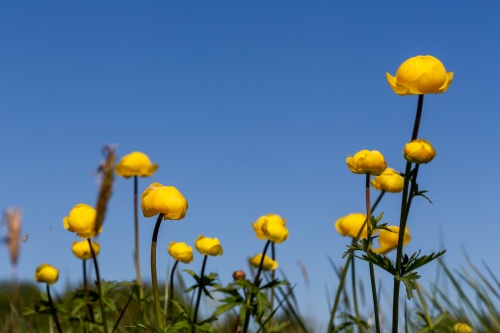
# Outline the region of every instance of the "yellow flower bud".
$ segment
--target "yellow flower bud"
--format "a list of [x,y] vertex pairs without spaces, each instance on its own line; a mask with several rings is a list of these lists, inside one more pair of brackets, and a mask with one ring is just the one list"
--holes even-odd
[[48,264],[44,263],[37,267],[34,277],[37,282],[41,283],[45,283],[48,285],[54,284],[58,279],[59,275],[59,271],[54,267]]
[[63,222],[64,228],[72,232],[76,232],[79,237],[84,238],[90,238],[94,236],[102,231],[102,225],[100,230],[96,231],[96,225],[95,221],[96,215],[96,210],[89,205],[85,204],[77,204],[72,209],[67,217],[64,217]]
[[[88,240],[83,240],[79,242],[73,242],[72,249],[73,254],[78,258],[84,260],[92,258],[92,256]],[[92,242],[92,248],[96,256],[99,254],[100,250],[100,246],[98,243]]]
[[187,264],[193,261],[193,251],[191,246],[189,246],[183,242],[175,242],[171,241],[168,248],[168,253],[176,260],[180,261]]
[[375,176],[377,176],[383,173],[387,166],[387,164],[384,159],[384,156],[380,152],[375,150],[371,151],[365,150],[361,150],[351,157],[346,157],[346,162],[350,171],[357,174],[365,174],[369,173]]
[[268,214],[263,216],[262,216],[256,221],[252,225],[253,228],[256,234],[256,237],[260,239],[270,240],[276,243],[280,243],[287,239],[288,235],[288,229],[285,227],[286,223],[285,219],[278,215],[274,214]]
[[[381,247],[373,249],[373,252],[381,254],[386,254],[391,251],[397,248],[398,244],[399,230],[400,228],[396,226],[388,226],[386,227],[392,231],[385,230],[381,230],[378,239]],[[407,245],[411,240],[411,236],[410,236],[408,227],[406,225],[403,241],[403,245]]]
[[430,142],[423,139],[418,139],[410,142],[406,144],[403,153],[406,160],[412,163],[422,164],[426,164],[433,160],[436,155],[436,153]]
[[392,168],[388,168],[380,175],[371,180],[371,184],[374,189],[393,193],[397,193],[403,191],[404,181],[403,177],[399,174]]
[[127,178],[129,178],[133,176],[148,177],[152,175],[156,172],[158,168],[158,164],[152,164],[148,156],[141,152],[133,152],[129,154],[124,156],[123,156],[119,163],[116,165],[115,170],[118,175]]
[[451,83],[453,78],[453,72],[447,72],[441,61],[431,55],[419,56],[410,58],[401,64],[396,73],[395,78],[388,73],[386,75],[389,84],[395,93],[401,95],[424,94],[432,93],[437,94],[445,92]]
[[145,217],[151,217],[161,213],[164,213],[164,219],[179,220],[184,217],[188,208],[188,202],[176,188],[172,186],[163,186],[161,183],[153,182],[142,194],[141,208]]
[[458,323],[453,326],[453,333],[473,333],[473,328],[468,325],[464,323]]
[[358,238],[367,238],[367,224],[365,223],[366,219],[366,214],[360,213],[353,213],[348,215],[347,215],[338,219],[335,224],[335,227],[339,234],[343,236],[349,236],[353,238],[357,237],[362,227],[363,229]]
[[[272,260],[271,258],[266,255],[265,254],[262,269],[266,271],[271,271],[275,270],[278,266],[278,265],[277,261]],[[251,265],[258,269],[261,261],[262,259],[262,253],[260,253],[249,260]]]
[[223,254],[223,250],[218,239],[216,238],[211,238],[205,237],[202,235],[200,235],[195,242],[195,246],[198,251],[203,255],[218,256]]

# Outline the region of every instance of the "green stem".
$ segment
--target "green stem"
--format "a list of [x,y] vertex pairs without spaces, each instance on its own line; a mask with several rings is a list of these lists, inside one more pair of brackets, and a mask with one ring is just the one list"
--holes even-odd
[[[270,302],[270,312],[273,313],[274,305],[275,292],[274,288],[271,289]],[[271,252],[272,260],[275,261],[275,244],[273,243],[271,243]],[[274,316],[273,315],[270,319],[269,324],[269,329],[272,330],[273,324],[273,320]],[[271,273],[271,280],[274,281],[275,279],[275,271],[274,269]]]
[[177,266],[179,262],[180,261],[176,260],[171,273],[169,287],[169,291],[167,303],[167,308],[166,315],[167,319],[169,318],[172,310],[172,301],[174,297],[174,274]]
[[[405,230],[411,202],[411,199],[408,194],[413,193],[414,184],[416,184],[416,180],[417,172],[414,172],[411,182],[412,184],[410,191],[409,191],[411,167],[412,163],[408,162],[406,163],[401,209],[397,251],[396,260],[396,272],[401,272],[402,249],[403,249],[404,233]],[[398,331],[399,302],[400,280],[394,277],[393,303],[392,333],[397,333]],[[417,109],[411,141],[417,139],[423,105],[423,101],[424,95],[419,95]],[[419,171],[417,167],[415,171]]]
[[[372,263],[369,263],[370,277],[372,292],[374,311],[376,330],[377,333],[380,333],[379,312],[378,306],[378,302],[376,288],[376,284],[374,272],[374,268]],[[366,198],[367,225],[368,231],[368,237],[370,244],[368,251],[371,251],[372,233],[372,227],[370,219],[371,219],[370,192],[370,173],[367,173],[366,176],[365,188]]]
[[139,301],[142,309],[143,304],[143,300],[144,294],[142,284],[141,274],[140,270],[139,247],[139,237],[138,214],[138,176],[134,176],[134,245],[135,249],[134,253],[134,257],[136,273],[136,282],[138,286],[139,294]]
[[199,281],[197,300],[195,305],[195,309],[193,318],[192,333],[194,333],[196,328],[195,326],[197,321],[197,316],[200,302],[201,298],[201,294],[204,287],[203,283],[204,281],[204,274],[208,255],[205,255],[200,276],[200,283]]
[[151,270],[152,286],[154,302],[155,312],[157,320],[158,328],[163,329],[164,327],[163,320],[159,297],[157,275],[156,261],[156,257],[157,239],[159,230],[164,214],[160,213],[156,222],[152,238],[151,251]]
[[82,259],[83,273],[83,283],[85,299],[86,308],[87,308],[89,318],[92,323],[94,322],[94,318],[92,308],[89,302],[89,289],[87,279],[86,265],[87,261],[85,258],[83,261]]
[[355,314],[356,316],[356,321],[358,328],[358,332],[362,332],[361,322],[360,317],[358,305],[357,296],[356,280],[355,267],[355,262],[353,259],[351,266],[352,266],[351,273],[351,278],[353,298]]
[[107,323],[104,305],[103,301],[103,297],[101,281],[100,276],[99,269],[97,261],[95,252],[93,248],[92,243],[90,238],[87,238],[87,239],[92,256],[94,264],[95,271],[96,277],[96,283],[98,291],[99,298],[99,302],[101,313],[101,317],[103,325],[104,332],[106,333],[108,332]]
[[59,333],[62,333],[62,331],[58,318],[57,314],[56,309],[53,303],[50,292],[50,288],[49,284],[46,284],[46,289],[49,303],[51,307],[54,321],[55,321],[56,325],[57,328]]
[[[250,319],[251,310],[251,306],[253,302],[253,297],[254,299],[255,295],[252,291],[248,295],[246,302],[247,304],[247,309],[245,317],[244,325],[243,326],[242,333],[247,333]],[[268,248],[269,246],[272,242],[268,239],[264,248],[259,266],[257,273],[254,279],[254,286],[259,287],[260,283],[260,274],[261,274],[265,256]]]
[[433,324],[428,309],[425,299],[420,289],[420,286],[418,282],[416,282],[416,288],[417,294],[422,305],[423,311],[424,309],[425,318],[429,332],[433,332],[434,330]]
[[[341,292],[344,286],[346,276],[349,266],[354,259],[354,255],[352,251],[348,256],[346,263],[342,271],[339,284],[335,295],[334,304],[330,316],[327,332],[331,332],[335,329],[334,320],[335,316],[338,306],[340,300]],[[387,193],[382,190],[371,209],[373,211],[374,211],[382,199],[385,193]],[[352,244],[355,244],[358,240],[364,228],[364,224],[360,229],[356,238],[353,238]],[[367,220],[364,221],[367,223]]]

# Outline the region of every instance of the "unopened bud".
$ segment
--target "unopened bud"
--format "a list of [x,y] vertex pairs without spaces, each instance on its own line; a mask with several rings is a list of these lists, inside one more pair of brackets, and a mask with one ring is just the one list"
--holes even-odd
[[235,280],[240,280],[245,278],[246,276],[245,272],[242,270],[236,270],[238,271],[234,271],[232,276],[233,276],[234,281]]

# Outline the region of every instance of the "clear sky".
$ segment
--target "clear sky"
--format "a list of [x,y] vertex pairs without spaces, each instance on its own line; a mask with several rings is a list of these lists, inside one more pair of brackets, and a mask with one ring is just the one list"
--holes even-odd
[[[29,236],[22,248],[19,271],[22,280],[33,280],[34,269],[45,261],[61,269],[59,288],[81,281],[80,263],[69,250],[76,236],[63,228],[62,220],[76,203],[95,204],[98,186],[94,172],[102,157],[100,150],[106,144],[116,144],[119,157],[134,151],[144,151],[160,168],[154,176],[139,181],[141,191],[154,181],[178,187],[190,203],[185,220],[164,222],[160,230],[158,256],[160,273],[173,263],[166,250],[170,240],[193,243],[199,234],[220,239],[225,255],[208,259],[208,269],[219,272],[223,283],[229,282],[234,269],[247,269],[246,258],[262,251],[265,242],[256,239],[250,224],[263,214],[276,213],[286,218],[290,233],[289,240],[277,246],[277,260],[291,282],[296,283],[303,313],[324,322],[329,314],[324,289],[334,290],[338,282],[326,256],[342,265],[341,256],[349,240],[338,235],[333,225],[338,217],[364,210],[364,177],[349,173],[344,159],[361,149],[380,150],[392,168],[404,169],[402,149],[411,136],[417,96],[396,96],[387,84],[385,73],[395,74],[399,65],[410,56],[430,54],[439,58],[455,78],[446,94],[425,96],[420,136],[432,142],[437,151],[436,159],[419,170],[419,188],[429,190],[432,205],[422,199],[416,200],[408,222],[413,239],[407,250],[429,252],[447,248],[446,261],[454,268],[459,268],[466,252],[477,262],[485,259],[500,276],[494,245],[500,232],[495,211],[499,201],[498,154],[493,150],[500,122],[498,102],[500,3],[496,1],[422,1],[418,3],[393,1],[237,1],[3,1],[0,5],[0,146],[2,154],[0,208],[19,207],[23,208],[23,232]],[[102,278],[109,280],[134,280],[133,255],[132,180],[117,178],[100,242]],[[142,274],[149,280],[149,247],[155,219],[140,218]],[[385,211],[385,221],[395,225],[399,218],[400,195],[386,195],[379,211]],[[0,279],[10,279],[7,248],[0,244]],[[420,271],[425,277],[434,278],[436,263]],[[376,271],[387,290],[392,289],[387,273]],[[306,266],[311,283],[305,285],[298,262]],[[203,257],[198,254],[188,268],[199,271]]]

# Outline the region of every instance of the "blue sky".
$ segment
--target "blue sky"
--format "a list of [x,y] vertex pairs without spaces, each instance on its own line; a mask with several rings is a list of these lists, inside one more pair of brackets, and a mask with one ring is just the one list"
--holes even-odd
[[[497,96],[500,58],[498,2],[439,1],[414,3],[392,2],[275,1],[271,2],[186,1],[102,2],[25,1],[0,3],[0,112],[1,116],[0,147],[3,155],[0,208],[19,207],[23,208],[23,232],[30,236],[22,248],[19,271],[21,279],[31,280],[36,266],[47,261],[62,270],[58,288],[81,281],[80,263],[69,250],[76,237],[62,227],[62,219],[76,203],[95,204],[98,186],[94,172],[102,157],[99,150],[106,144],[115,144],[120,157],[133,151],[144,151],[160,168],[154,176],[139,181],[141,191],[154,181],[176,186],[190,202],[185,220],[165,222],[160,230],[158,256],[160,273],[173,263],[166,251],[170,240],[193,243],[199,234],[220,239],[225,255],[208,260],[209,268],[219,273],[223,282],[229,282],[233,270],[247,267],[246,258],[261,252],[265,242],[256,239],[250,224],[263,214],[276,213],[286,218],[291,237],[277,247],[278,261],[303,300],[303,312],[325,322],[328,311],[324,290],[336,288],[337,279],[326,258],[330,255],[339,266],[348,240],[338,235],[332,225],[337,218],[364,209],[363,177],[348,172],[344,158],[364,148],[382,151],[390,167],[404,169],[403,146],[410,139],[417,96],[395,96],[386,81],[385,72],[394,74],[401,63],[411,56],[429,54],[438,57],[456,77],[446,94],[426,96],[420,136],[432,142],[437,151],[436,160],[420,169],[419,188],[428,190],[433,205],[419,199],[412,208],[409,225],[413,239],[406,249],[426,253],[447,248],[446,261],[456,269],[462,264],[464,247],[474,261],[486,260],[499,275],[493,246],[500,227],[492,212],[499,199],[497,168],[499,157],[492,151],[499,123]],[[100,240],[102,277],[108,280],[133,279],[132,181],[118,178]],[[140,218],[142,278],[149,279],[149,247],[155,219]],[[387,195],[380,207],[388,223],[397,224],[400,195]],[[0,279],[10,279],[7,248],[0,244]],[[305,286],[298,262],[306,265],[311,283]],[[200,269],[202,256],[197,254],[189,269]],[[432,279],[436,264],[420,272]],[[389,276],[380,271],[377,276],[389,282]]]

